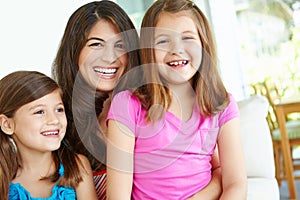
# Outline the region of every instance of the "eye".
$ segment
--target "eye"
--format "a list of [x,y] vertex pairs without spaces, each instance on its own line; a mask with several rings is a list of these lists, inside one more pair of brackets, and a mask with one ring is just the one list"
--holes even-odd
[[44,110],[37,110],[39,111],[35,111],[34,114],[44,114],[45,113]]
[[122,43],[117,43],[116,42],[115,47],[121,49],[125,49],[125,45]]
[[87,47],[90,47],[94,49],[96,49],[101,48],[105,45],[100,42],[95,42],[87,45],[89,46]]
[[193,40],[195,38],[192,36],[184,36],[183,35],[182,40]]
[[169,40],[167,39],[162,39],[157,41],[156,40],[156,45],[165,44],[169,42]]
[[60,107],[56,109],[56,112],[62,113],[66,112],[65,111],[64,107]]

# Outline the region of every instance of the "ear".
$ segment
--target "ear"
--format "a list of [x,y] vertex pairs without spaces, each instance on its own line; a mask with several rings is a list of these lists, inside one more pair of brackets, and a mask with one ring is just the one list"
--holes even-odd
[[0,126],[2,131],[8,135],[12,135],[14,132],[14,124],[12,119],[2,114],[0,116]]

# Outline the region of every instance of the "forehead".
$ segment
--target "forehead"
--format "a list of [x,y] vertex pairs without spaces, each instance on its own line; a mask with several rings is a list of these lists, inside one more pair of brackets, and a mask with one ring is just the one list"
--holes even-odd
[[26,104],[22,106],[18,109],[18,111],[21,110],[25,111],[28,110],[37,105],[50,106],[57,105],[58,103],[62,103],[61,93],[60,89],[57,89],[52,92],[44,96]]
[[120,33],[116,25],[109,21],[104,19],[101,19],[97,21],[91,29],[88,34],[88,38],[95,37],[96,37],[107,40],[116,37],[121,38],[121,35],[118,33]]
[[160,13],[157,19],[156,25],[155,26],[157,30],[168,30],[177,32],[181,33],[187,31],[199,32],[197,30],[197,29],[196,25],[188,12],[184,11],[179,11],[181,12],[174,13],[164,12]]

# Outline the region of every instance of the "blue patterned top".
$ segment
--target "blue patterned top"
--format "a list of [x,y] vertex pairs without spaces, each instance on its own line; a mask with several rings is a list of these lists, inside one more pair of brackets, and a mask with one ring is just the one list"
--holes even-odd
[[[52,190],[52,194],[50,197],[46,198],[37,198],[31,197],[30,193],[19,183],[14,183],[10,182],[9,195],[9,200],[76,200],[76,193],[74,189],[72,188],[61,186],[55,185]],[[59,174],[62,176],[64,175],[64,168],[62,164],[60,164]]]

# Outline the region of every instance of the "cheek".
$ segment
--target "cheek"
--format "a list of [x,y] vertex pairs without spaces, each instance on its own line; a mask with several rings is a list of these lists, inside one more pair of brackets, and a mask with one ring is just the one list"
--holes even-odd
[[85,61],[84,62],[86,55],[85,57],[85,53],[84,50],[82,50],[79,55],[78,61],[78,65],[80,69],[81,67]]
[[62,125],[65,130],[67,126],[67,121],[66,117],[62,117],[61,120],[60,120]]
[[91,50],[90,50],[85,47],[81,50],[81,51],[79,55],[78,62],[79,69],[86,65],[87,65],[88,60],[92,58],[89,57],[93,56],[90,54],[92,53]]
[[202,55],[202,46],[199,44],[195,42],[190,43],[186,44],[185,45],[185,49],[186,49],[188,50],[190,54],[200,56],[198,55]]
[[119,59],[121,63],[123,70],[124,71],[127,65],[128,61],[128,55],[127,54],[123,54],[123,55],[119,57]]
[[89,74],[88,69],[89,69],[88,65],[89,67],[88,61],[88,57],[90,53],[90,52],[84,49],[83,48],[79,55],[78,62],[79,71],[85,80],[88,82],[89,78]]
[[164,50],[160,50],[156,49],[154,52],[155,60],[155,62],[159,63],[163,63],[166,53],[166,51]]
[[15,132],[29,131],[29,132],[36,129],[36,127],[38,127],[40,123],[40,121],[36,121],[35,123],[32,123],[32,119],[28,119],[25,117],[21,119],[19,118],[14,119],[14,132],[17,133]]
[[188,47],[188,51],[192,59],[192,63],[198,67],[200,66],[202,59],[202,54],[203,49],[201,45],[197,44],[194,43],[194,44],[189,45]]

